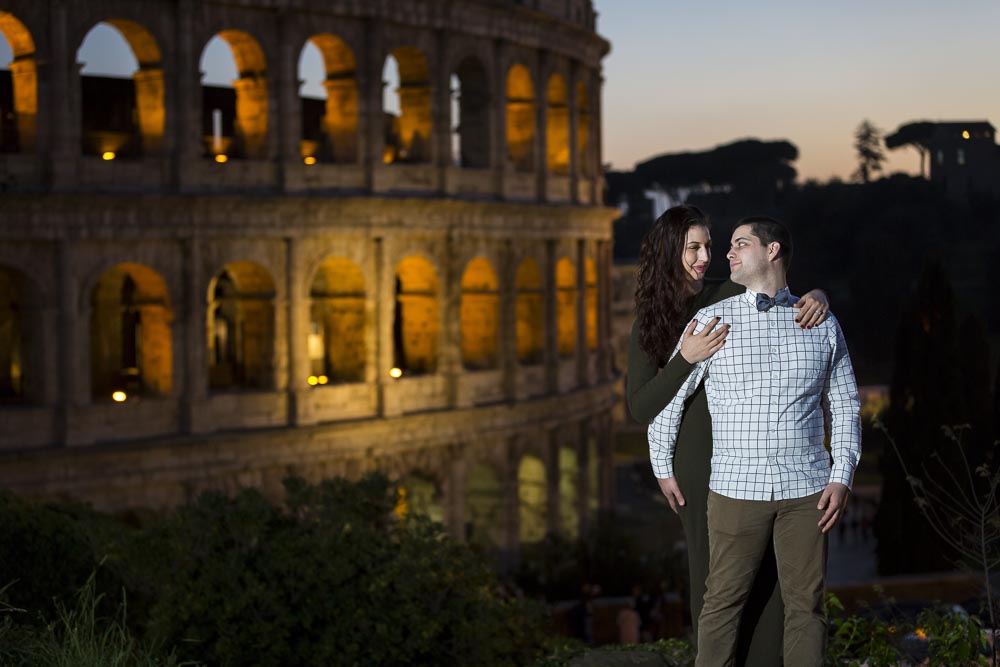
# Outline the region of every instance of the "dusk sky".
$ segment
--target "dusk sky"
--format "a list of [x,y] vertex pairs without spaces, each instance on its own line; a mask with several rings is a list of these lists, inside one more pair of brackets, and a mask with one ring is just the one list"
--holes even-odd
[[[629,169],[637,162],[664,152],[705,149],[740,138],[789,139],[801,150],[797,166],[801,179],[849,178],[854,169],[853,130],[866,117],[888,133],[909,120],[1000,120],[1000,49],[996,32],[1000,23],[1000,1],[970,0],[952,5],[928,0],[805,2],[798,0],[760,0],[752,3],[733,0],[596,0],[600,33],[612,42],[612,52],[604,62],[604,161],[619,169]],[[110,27],[92,31],[78,54],[85,73],[129,75],[135,68],[135,59]],[[202,57],[206,83],[230,84],[236,69],[224,44],[216,38]],[[321,98],[319,53],[310,47],[303,54],[301,76],[308,81],[302,92]],[[919,161],[911,148],[890,152],[889,170],[915,172]],[[8,44],[0,37],[0,67],[6,68],[11,58]]]

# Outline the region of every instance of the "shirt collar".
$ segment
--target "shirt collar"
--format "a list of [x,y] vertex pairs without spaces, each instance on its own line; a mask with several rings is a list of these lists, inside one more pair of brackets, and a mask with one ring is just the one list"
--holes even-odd
[[[747,288],[744,294],[745,300],[756,309],[757,296],[759,293]],[[777,292],[773,297],[776,298],[780,295],[787,294],[790,298],[790,288],[786,285]]]

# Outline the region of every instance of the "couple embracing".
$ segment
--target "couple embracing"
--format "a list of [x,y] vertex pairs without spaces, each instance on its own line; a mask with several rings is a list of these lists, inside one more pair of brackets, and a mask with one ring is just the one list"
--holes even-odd
[[687,537],[692,616],[698,649],[696,667],[735,665],[805,667],[822,665],[826,636],[823,602],[828,532],[843,515],[860,452],[860,402],[846,343],[824,293],[816,290],[799,299],[790,294],[786,279],[793,249],[790,232],[780,221],[762,215],[739,220],[728,247],[731,279],[717,282],[704,278],[712,256],[709,219],[695,206],[677,206],[656,220],[642,245],[636,292],[637,317],[630,340],[627,397],[633,417],[649,422],[648,439],[653,472],[672,509],[679,514]]

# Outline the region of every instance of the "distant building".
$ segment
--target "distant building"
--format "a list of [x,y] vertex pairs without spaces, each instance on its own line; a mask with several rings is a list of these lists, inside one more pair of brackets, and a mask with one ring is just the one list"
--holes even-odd
[[933,182],[943,184],[952,196],[963,197],[973,192],[1000,194],[1000,147],[995,142],[995,128],[987,121],[979,121],[915,122],[900,126],[895,133],[886,137],[885,141],[888,148],[893,149],[904,146],[911,146],[917,149],[921,156],[921,175],[927,175],[926,163],[929,162],[929,179]]

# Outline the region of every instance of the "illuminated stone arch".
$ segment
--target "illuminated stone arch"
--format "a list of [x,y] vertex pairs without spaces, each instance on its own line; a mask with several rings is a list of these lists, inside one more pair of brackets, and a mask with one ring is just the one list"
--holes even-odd
[[[221,92],[203,87],[203,138],[206,155],[260,159],[266,157],[269,116],[268,111],[269,100],[266,57],[258,41],[247,32],[233,29],[219,31],[215,36],[223,40],[229,47],[235,63],[238,77],[233,83],[235,96],[231,98]],[[216,137],[216,121],[221,125],[221,137]],[[221,112],[219,121],[215,120],[215,110]],[[203,67],[205,50],[203,49],[201,58]]]
[[569,107],[568,90],[563,76],[559,73],[554,73],[550,76],[546,89],[547,108],[546,115],[546,163],[548,171],[555,174],[567,174],[569,170]]
[[483,462],[477,462],[469,470],[466,480],[466,524],[465,536],[469,541],[490,546],[501,546],[503,542],[503,508],[503,490],[500,476],[493,467]]
[[266,269],[252,261],[236,261],[225,265],[211,280],[208,291],[207,338],[210,388],[214,390],[245,389],[269,389],[274,387],[275,287],[273,279]]
[[452,103],[451,107],[453,139],[457,144],[454,148],[456,166],[470,168],[481,168],[489,166],[491,154],[490,129],[490,107],[491,99],[489,79],[485,68],[478,58],[470,55],[463,58],[455,69],[452,78]]
[[461,344],[463,366],[470,370],[479,370],[496,368],[499,321],[499,284],[495,270],[488,260],[481,256],[473,259],[466,265],[461,281],[461,304],[460,308]]
[[[81,146],[83,154],[98,155],[113,153],[115,157],[122,157],[157,154],[162,150],[166,115],[164,75],[161,50],[153,34],[143,25],[131,19],[105,19],[91,28],[81,42],[77,57],[99,26],[108,26],[118,34],[135,56],[138,66],[132,77],[132,91],[119,90],[114,78],[85,76],[81,82],[81,97],[84,102],[81,111]],[[104,100],[99,105],[93,100]]]
[[444,496],[441,485],[438,481],[431,476],[418,472],[411,472],[397,481],[397,503],[395,509],[395,514],[401,518],[413,516],[424,516],[438,523],[444,523]]
[[587,84],[580,80],[576,85],[577,125],[576,129],[577,139],[577,153],[581,171],[583,175],[589,177],[593,177],[593,161],[591,156],[592,146],[591,136],[592,132],[592,119]]
[[541,541],[545,537],[547,530],[547,482],[545,466],[542,459],[532,454],[526,454],[521,459],[518,466],[519,539],[521,543],[529,543]]
[[365,280],[361,269],[352,260],[331,256],[324,261],[315,272],[310,289],[310,327],[307,344],[310,367],[309,384],[316,386],[331,383],[360,382],[364,380],[366,364],[366,347]]
[[598,275],[595,260],[591,257],[587,257],[584,264],[585,272],[584,298],[585,304],[586,338],[587,350],[592,351],[597,350],[598,338]]
[[430,161],[432,129],[432,89],[427,59],[421,50],[412,46],[399,46],[387,55],[383,72],[384,80],[388,80],[388,69],[394,66],[398,69],[399,85],[397,91],[399,103],[399,115],[395,116],[384,108],[386,122],[384,163],[425,163]]
[[508,160],[515,170],[529,172],[534,170],[535,99],[534,86],[528,67],[518,63],[513,65],[508,71],[506,85],[507,92],[506,113],[506,130]]
[[433,265],[422,256],[410,256],[400,261],[396,268],[395,309],[393,328],[394,365],[408,375],[434,373],[437,369],[440,328],[439,280]]
[[577,308],[578,289],[576,279],[576,271],[573,263],[567,258],[561,258],[556,264],[556,293],[558,348],[560,357],[565,358],[572,357],[576,348]]
[[[12,14],[6,11],[0,10],[0,31],[6,39],[11,48],[13,59],[10,65],[13,91],[12,109],[0,109],[0,152],[30,152],[35,149],[37,132],[38,91],[37,65],[34,39],[24,24]],[[7,113],[13,113],[13,123],[8,126]]]
[[139,395],[169,395],[172,387],[173,349],[171,325],[173,314],[165,281],[156,270],[142,264],[121,263],[106,270],[101,274],[91,291],[90,329],[91,393],[94,398],[111,399],[115,392],[124,392],[126,396]]
[[544,306],[544,290],[538,264],[535,259],[530,257],[523,260],[518,267],[515,280],[515,318],[517,357],[521,364],[530,365],[540,363],[544,356],[545,323]]
[[326,91],[325,111],[321,114],[313,114],[303,100],[303,129],[302,154],[304,158],[313,157],[321,162],[344,163],[353,163],[357,161],[358,137],[358,96],[357,67],[353,49],[340,37],[326,32],[309,37],[308,43],[316,47],[322,57],[325,75],[323,85]]
[[35,403],[42,401],[43,366],[43,334],[40,314],[42,305],[40,290],[24,271],[0,265],[0,404]]

